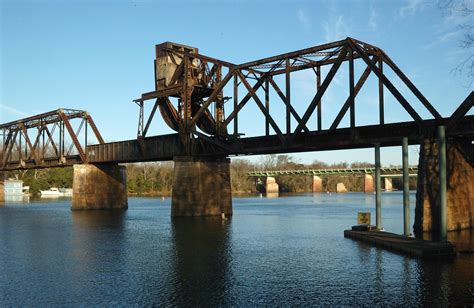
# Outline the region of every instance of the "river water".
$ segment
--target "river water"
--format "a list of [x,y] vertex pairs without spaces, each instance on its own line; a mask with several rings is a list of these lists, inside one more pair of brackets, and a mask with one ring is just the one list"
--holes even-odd
[[[374,211],[374,195],[359,193],[341,194],[305,194],[274,198],[246,197],[233,199],[234,216],[230,220],[170,218],[170,199],[148,198],[129,198],[129,210],[122,212],[92,211],[70,211],[70,200],[34,201],[27,203],[7,203],[0,208],[0,306],[21,306],[160,305],[206,306],[255,305],[439,305],[457,304],[472,305],[474,301],[474,254],[462,253],[453,261],[424,261],[379,249],[343,237],[343,230],[355,224],[357,211]],[[400,192],[383,193],[383,226],[387,231],[402,233],[402,196]],[[474,237],[472,233],[450,233],[449,238],[465,250],[474,248]],[[412,222],[415,195],[411,194]]]

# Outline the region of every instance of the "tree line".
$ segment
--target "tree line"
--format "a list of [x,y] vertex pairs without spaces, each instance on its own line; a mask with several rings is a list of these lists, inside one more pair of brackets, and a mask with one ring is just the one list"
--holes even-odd
[[[292,156],[286,155],[268,155],[263,157],[258,161],[251,161],[247,159],[232,159],[230,167],[232,192],[241,194],[263,192],[263,186],[258,184],[258,178],[246,176],[248,171],[267,170],[316,169],[343,168],[356,168],[373,167],[372,163],[362,162],[329,164],[316,160],[309,164],[302,164]],[[128,193],[132,195],[170,195],[172,190],[173,172],[173,162],[152,162],[154,163],[126,164],[127,172],[127,185]],[[30,186],[30,192],[37,195],[40,190],[45,190],[51,187],[67,188],[73,185],[73,167],[59,168],[15,171],[8,173],[6,177],[16,177],[24,181],[24,185]],[[360,175],[329,175],[322,177],[323,191],[335,191],[337,183],[342,182],[349,191],[363,191],[364,177]],[[275,177],[281,192],[310,192],[312,188],[312,176],[305,176],[284,175]],[[401,188],[401,180],[394,178],[393,183],[394,188]],[[416,188],[416,179],[410,179],[410,188]],[[265,179],[261,178],[261,182]]]

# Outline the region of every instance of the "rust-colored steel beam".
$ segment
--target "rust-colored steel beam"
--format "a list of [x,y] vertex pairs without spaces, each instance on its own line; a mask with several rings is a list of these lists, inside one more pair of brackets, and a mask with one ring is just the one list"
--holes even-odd
[[382,78],[384,84],[395,97],[403,107],[417,123],[421,126],[422,124],[422,118],[418,114],[403,96],[396,88],[388,79],[384,74],[380,72],[376,65],[372,63],[368,56],[361,48],[361,47],[356,44],[351,40],[348,40],[350,45],[362,58],[371,69],[378,77]]
[[282,132],[275,121],[256,94],[256,93],[243,75],[239,70],[238,72],[237,72],[242,82],[250,93],[267,120],[274,130],[282,142],[286,141],[285,140]]
[[[2,158],[0,169],[5,169],[8,165],[8,169],[40,168],[61,166],[76,163],[86,162],[85,147],[87,144],[87,130],[90,126],[95,136],[100,144],[105,143],[92,118],[87,112],[73,109],[59,109],[57,110],[48,112],[3,124],[0,124],[0,128],[7,137],[3,139],[3,144],[0,149],[0,155]],[[70,122],[76,119],[81,119],[81,123],[75,132]],[[65,130],[67,130],[69,137],[72,141],[72,145],[65,145]],[[85,130],[84,135],[85,139],[82,145],[78,138],[83,130],[85,124]],[[55,136],[54,131],[59,126],[59,134]],[[59,149],[54,138],[59,138]],[[71,153],[73,147],[79,155]],[[64,148],[69,146],[68,151]]]
[[[276,92],[283,102],[287,105],[290,110],[291,114],[293,115],[299,125],[302,122],[301,118],[292,105],[288,103],[285,96],[282,91],[274,80],[270,77],[269,79],[268,77],[269,82],[272,86]],[[304,125],[303,128],[304,131],[309,133],[309,131],[310,131],[306,125]]]
[[446,125],[446,130],[450,130],[458,124],[461,118],[465,116],[470,109],[474,107],[474,91],[471,91],[471,92],[466,98],[463,102],[453,113],[449,119],[448,123]]
[[61,111],[60,109],[59,114],[62,119],[62,121],[68,131],[69,134],[75,146],[77,151],[78,151],[80,156],[83,161],[86,161],[86,156],[84,151],[69,121],[69,120],[62,110]]
[[344,46],[340,53],[338,57],[338,61],[335,62],[328,73],[321,86],[321,87],[314,97],[306,111],[304,115],[300,124],[299,124],[294,132],[295,135],[300,134],[304,126],[308,121],[317,105],[321,100],[321,99],[328,87],[343,61],[346,56],[347,52],[347,46]]
[[266,58],[241,64],[236,67],[240,69],[245,68],[252,68],[252,67],[277,61],[282,60],[289,58],[294,58],[300,56],[314,53],[327,50],[345,45],[346,40],[342,40],[330,43],[299,50],[294,52],[284,53],[279,55]]
[[399,77],[422,103],[428,110],[431,113],[435,119],[438,119],[442,118],[440,114],[437,111],[428,101],[418,89],[408,78],[398,67],[392,60],[385,52],[381,51],[383,60],[386,62]]
[[[351,105],[352,104],[351,97],[349,97],[346,101],[341,109],[330,127],[331,130],[337,128],[347,111]],[[367,66],[367,67],[362,74],[354,88],[354,97],[356,97],[362,87],[369,76],[371,72],[371,70],[369,66]],[[371,60],[374,62],[378,61],[375,59],[376,60]]]

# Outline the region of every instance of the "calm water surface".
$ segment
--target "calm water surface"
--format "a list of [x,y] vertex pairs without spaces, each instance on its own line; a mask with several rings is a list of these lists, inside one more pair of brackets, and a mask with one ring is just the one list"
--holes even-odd
[[[360,193],[346,194],[308,194],[276,198],[234,198],[234,215],[231,220],[170,218],[170,199],[130,198],[128,212],[87,211],[70,212],[70,200],[32,202],[28,203],[8,203],[0,209],[0,306],[147,305],[210,305],[214,306],[247,305],[383,305],[424,305],[473,304],[474,276],[474,254],[462,253],[453,261],[423,261],[392,253],[344,238],[343,231],[355,223],[357,211],[374,211],[374,195]],[[402,233],[402,194],[397,192],[383,194],[383,226],[390,231]],[[473,233],[450,233],[450,239],[467,250],[474,248]]]

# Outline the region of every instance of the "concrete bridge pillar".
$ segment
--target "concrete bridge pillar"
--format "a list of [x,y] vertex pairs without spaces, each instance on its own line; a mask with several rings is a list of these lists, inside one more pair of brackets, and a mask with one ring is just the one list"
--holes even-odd
[[[467,153],[471,144],[462,144],[458,142],[447,143],[446,154],[447,202],[447,231],[474,228],[474,171],[473,162],[469,160]],[[416,232],[439,232],[441,215],[440,208],[440,197],[439,164],[438,145],[436,140],[425,139],[420,148],[416,202],[414,228]]]
[[266,193],[269,194],[278,194],[279,192],[279,186],[274,177],[267,177],[266,180]]
[[126,179],[126,170],[125,166],[120,166],[116,164],[82,164],[80,165],[74,165],[73,190],[72,205],[71,210],[78,210],[128,209],[128,205]]
[[322,179],[318,176],[313,176],[313,180],[312,191],[315,192],[322,192]]
[[373,176],[369,174],[365,174],[364,179],[364,192],[366,193],[370,193],[374,192],[374,180]]
[[220,216],[224,214],[228,216],[232,215],[232,206],[230,176],[230,159],[226,158],[213,158],[193,157],[174,157],[174,170],[171,211],[171,216],[175,217],[182,216]]
[[336,191],[338,193],[344,193],[348,191],[344,183],[340,182],[338,184],[337,182]]
[[391,191],[393,190],[392,179],[393,178],[386,178],[388,177],[384,178],[385,190],[386,191]]

